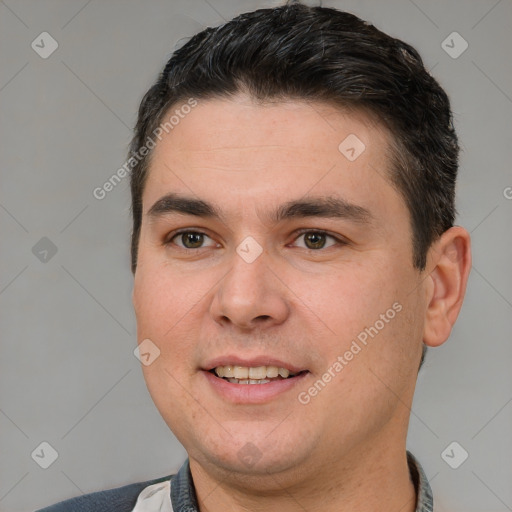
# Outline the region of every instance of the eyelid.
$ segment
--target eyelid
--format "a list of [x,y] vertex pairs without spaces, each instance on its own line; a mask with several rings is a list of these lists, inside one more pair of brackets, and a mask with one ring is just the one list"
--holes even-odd
[[[173,239],[177,237],[178,235],[186,233],[193,233],[203,235],[209,238],[215,242],[215,240],[206,232],[202,229],[196,228],[183,228],[174,231],[168,234],[163,241],[163,245],[170,245]],[[199,251],[208,247],[202,247],[195,249],[191,249],[187,248],[174,244],[180,249],[187,251]]]
[[[294,241],[302,235],[306,233],[314,233],[323,234],[335,240],[338,246],[341,245],[346,245],[350,242],[340,235],[330,233],[329,231],[323,229],[313,228],[302,228],[294,232]],[[305,249],[316,252],[322,252],[323,249],[313,250],[315,249],[309,249]]]

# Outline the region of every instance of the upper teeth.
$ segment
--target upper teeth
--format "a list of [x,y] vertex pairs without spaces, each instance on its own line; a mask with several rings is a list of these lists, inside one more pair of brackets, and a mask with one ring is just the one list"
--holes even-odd
[[275,378],[279,375],[283,378],[287,378],[290,374],[289,370],[285,368],[279,368],[275,366],[244,367],[244,366],[225,365],[227,366],[219,366],[215,368],[215,373],[220,377],[243,379],[256,379]]

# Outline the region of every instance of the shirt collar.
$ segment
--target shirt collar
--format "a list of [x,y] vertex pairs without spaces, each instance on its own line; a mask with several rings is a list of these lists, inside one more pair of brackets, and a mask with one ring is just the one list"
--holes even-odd
[[198,512],[199,510],[195,491],[189,465],[189,459],[187,458],[176,475],[172,477],[171,496],[172,507],[174,512]]
[[411,478],[416,490],[417,499],[415,512],[433,512],[433,496],[431,488],[425,473],[419,461],[407,450],[407,459]]
[[[174,512],[198,512],[199,510],[195,491],[189,465],[189,458],[183,464],[177,474],[172,477],[171,496],[172,508]],[[433,497],[431,488],[427,478],[421,465],[411,453],[407,451],[407,460],[412,481],[416,490],[417,499],[415,512],[433,512]]]

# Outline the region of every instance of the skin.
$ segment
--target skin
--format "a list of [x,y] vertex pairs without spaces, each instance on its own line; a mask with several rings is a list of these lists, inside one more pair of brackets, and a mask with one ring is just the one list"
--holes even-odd
[[[201,511],[251,510],[366,511],[414,511],[416,497],[407,466],[405,444],[410,411],[423,343],[437,347],[447,339],[461,307],[471,262],[469,235],[462,227],[449,228],[431,247],[426,270],[421,272],[413,266],[412,235],[407,207],[387,176],[389,134],[385,128],[370,121],[363,113],[345,112],[326,104],[291,101],[258,105],[242,93],[235,98],[202,101],[156,145],[143,195],[143,216],[133,294],[139,342],[149,337],[161,352],[157,359],[143,370],[148,389],[164,420],[187,450]],[[228,354],[249,358],[266,354],[310,371],[299,385],[262,404],[235,404],[216,393],[201,370],[209,359]],[[307,217],[271,222],[268,214],[287,201],[324,196],[338,197],[369,211],[367,222],[346,218]],[[298,393],[311,387],[350,347],[353,340],[397,302],[403,307],[307,405],[297,399]],[[213,203],[223,214],[222,220],[180,214],[147,215],[154,202],[170,192]],[[352,163],[337,148],[349,134],[355,134],[367,147]],[[235,250],[248,235],[255,239],[264,252],[249,264]],[[172,237],[178,228],[206,234],[199,248],[182,236]],[[256,447],[257,461],[250,466],[238,454],[249,442]],[[318,248],[299,229],[327,231]]]

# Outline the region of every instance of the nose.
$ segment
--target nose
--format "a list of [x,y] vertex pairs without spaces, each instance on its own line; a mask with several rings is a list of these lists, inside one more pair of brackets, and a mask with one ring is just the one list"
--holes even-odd
[[250,263],[246,261],[235,252],[233,256],[231,269],[221,281],[211,303],[210,312],[215,321],[223,326],[231,325],[243,330],[249,330],[257,328],[266,328],[283,323],[289,314],[289,304],[287,298],[287,287],[280,278],[279,273],[264,252],[255,260]]

